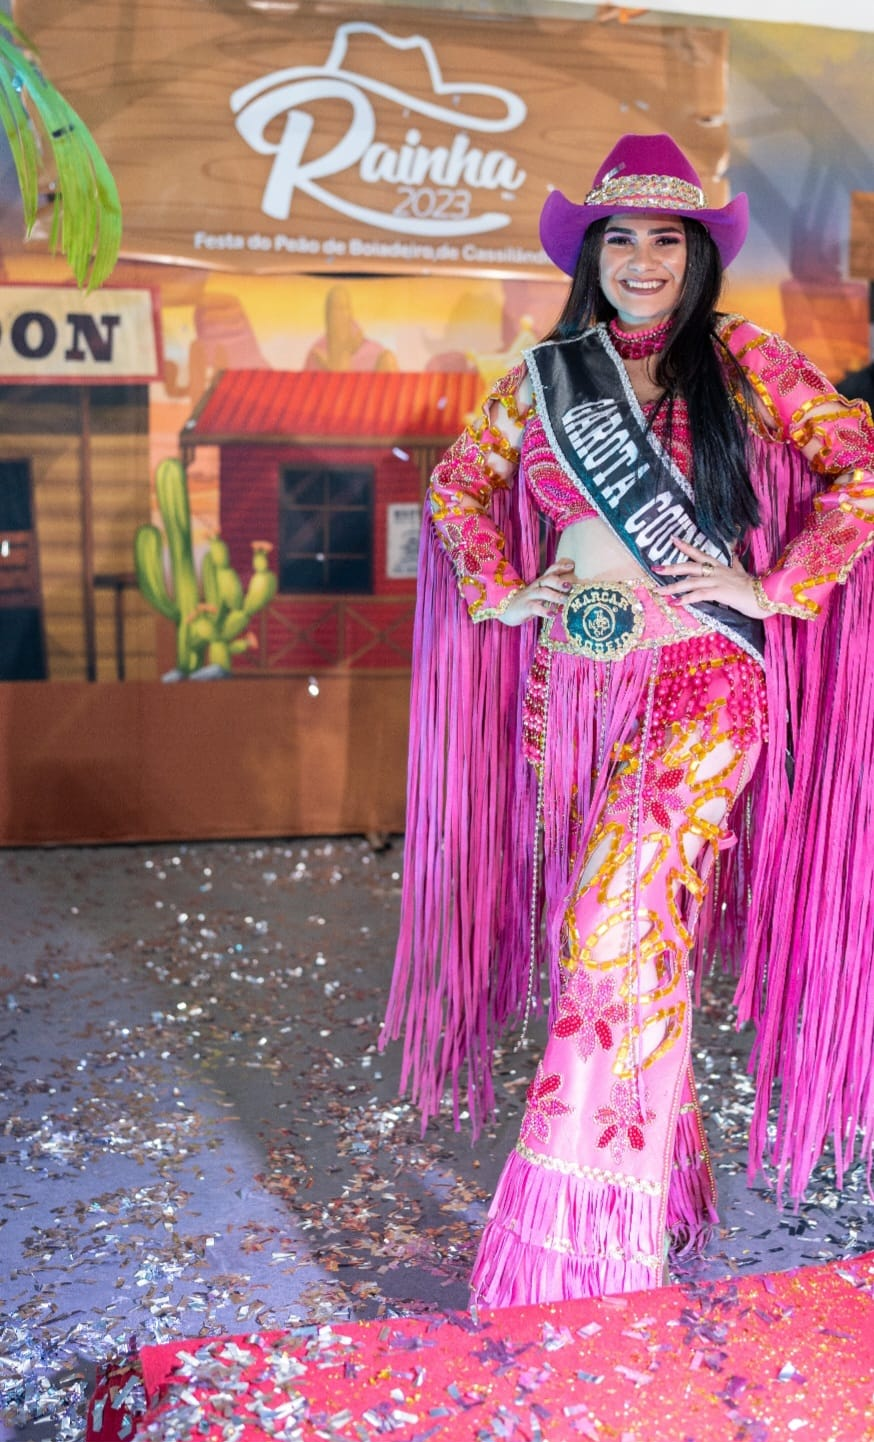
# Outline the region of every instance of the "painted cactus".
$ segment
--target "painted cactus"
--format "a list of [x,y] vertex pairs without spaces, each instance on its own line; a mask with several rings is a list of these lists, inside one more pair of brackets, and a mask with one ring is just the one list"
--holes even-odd
[[[251,617],[268,605],[277,591],[277,577],[268,567],[270,542],[253,541],[253,572],[245,593],[236,571],[231,567],[227,545],[218,537],[211,539],[198,577],[194,559],[189,498],[185,468],[177,458],[161,461],[156,472],[156,495],[165,535],[153,524],[139,526],[133,546],[138,587],[149,604],[177,626],[177,670],[183,675],[192,675],[206,661],[229,672],[233,655],[243,653],[255,640],[247,628]],[[163,553],[165,544],[169,555],[170,588],[165,577]]]

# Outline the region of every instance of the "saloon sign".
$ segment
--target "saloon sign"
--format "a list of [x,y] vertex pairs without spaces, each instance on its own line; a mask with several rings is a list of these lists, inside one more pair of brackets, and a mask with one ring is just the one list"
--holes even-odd
[[[669,130],[694,159],[713,205],[728,198],[720,175],[728,143],[722,121],[726,35],[712,28],[611,25],[396,9],[332,6],[257,6],[233,0],[216,7],[161,0],[89,0],[89,27],[73,27],[41,0],[18,0],[19,15],[55,82],[89,121],[117,179],[124,208],[124,249],[131,255],[248,272],[319,271],[554,273],[539,243],[538,218],[545,197],[554,185],[581,199],[599,161],[622,129]],[[94,72],[100,71],[100,106],[93,106]]]
[[0,383],[84,384],[148,382],[160,376],[161,352],[155,297],[151,290],[108,286],[88,295],[71,286],[39,285],[4,285],[0,287]]

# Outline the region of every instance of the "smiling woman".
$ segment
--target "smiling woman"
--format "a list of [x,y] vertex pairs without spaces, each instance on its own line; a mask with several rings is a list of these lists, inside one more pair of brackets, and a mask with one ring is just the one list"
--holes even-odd
[[[840,1168],[852,1160],[859,1123],[865,1156],[874,1144],[874,1011],[861,1016],[853,997],[870,994],[874,923],[867,878],[865,820],[874,801],[874,653],[869,565],[852,569],[874,542],[874,430],[868,410],[837,395],[825,377],[780,338],[717,309],[723,274],[747,233],[746,196],[709,209],[694,168],[669,136],[624,136],[611,151],[582,205],[552,191],[541,214],[542,247],[572,281],[556,328],[501,381],[432,475],[420,570],[401,935],[385,1038],[406,1030],[404,1072],[427,1119],[451,1078],[458,1119],[462,1066],[475,1127],[492,1102],[489,1061],[500,1031],[530,1014],[545,961],[552,988],[547,1046],[530,1084],[520,1134],[499,1181],[472,1275],[473,1295],[492,1307],[659,1286],[668,1252],[702,1249],[719,1214],[692,1070],[690,962],[720,953],[741,970],[740,1015],[760,1024],[758,1101],[751,1143],[754,1165],[770,1153],[798,1197],[831,1129]],[[773,1154],[768,1141],[768,1102],[778,1077],[783,1095]]]
[[682,221],[666,220],[663,216],[653,215],[637,218],[623,214],[606,222],[601,252],[599,278],[602,291],[614,309],[623,329],[634,331],[661,321],[670,316],[679,301],[686,269],[686,232]]

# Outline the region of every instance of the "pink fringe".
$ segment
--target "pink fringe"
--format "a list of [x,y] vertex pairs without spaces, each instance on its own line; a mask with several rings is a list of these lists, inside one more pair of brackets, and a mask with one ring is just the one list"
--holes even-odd
[[602,811],[610,781],[610,770],[601,764],[614,748],[629,741],[635,732],[655,653],[636,650],[617,664],[591,662],[581,666],[577,658],[561,653],[553,653],[549,727],[544,767],[543,826],[543,886],[546,904],[546,948],[550,969],[550,998],[555,1005],[560,994],[559,974],[560,934],[567,898],[577,890],[592,826]]
[[[815,623],[773,617],[766,624],[770,746],[732,824],[739,844],[723,856],[698,931],[698,969],[716,954],[739,973],[738,1022],[754,1021],[758,1033],[752,1061],[757,1081],[750,1150],[751,1177],[766,1161],[776,1166],[778,1191],[800,1200],[817,1160],[831,1140],[839,1185],[858,1152],[871,1175],[874,1140],[874,892],[871,857],[874,846],[874,651],[869,562],[862,562]],[[402,1087],[409,1087],[426,1125],[451,1077],[456,1128],[465,1090],[475,1136],[494,1101],[490,1073],[495,1040],[523,1013],[527,983],[535,773],[523,760],[518,686],[533,653],[535,627],[471,626],[449,565],[426,520],[423,532],[412,695],[407,829],[401,928],[395,973],[381,1045],[405,1033]],[[753,567],[760,572],[772,564],[810,509],[817,480],[791,447],[762,446],[755,469],[769,478],[763,524],[753,537]],[[537,519],[521,484],[497,499],[495,519],[508,537],[508,554],[525,576],[537,573]],[[584,737],[580,757],[558,744],[546,770],[554,799],[591,764],[597,737],[595,723],[576,715],[572,727]],[[568,860],[559,803],[553,831],[546,806],[545,892],[554,899]],[[607,725],[621,733],[639,693],[637,676],[627,692],[611,694]],[[558,914],[553,906],[546,929],[551,965],[556,966]],[[775,1137],[767,1135],[771,1101],[779,1087]],[[591,795],[591,772],[581,794]]]
[[666,1225],[671,1238],[671,1254],[683,1257],[703,1252],[719,1220],[715,1206],[711,1178],[702,1155],[703,1139],[699,1130],[699,1121],[695,1113],[681,1113],[678,1118],[674,1146],[673,1164],[669,1186]]
[[[766,622],[770,745],[751,798],[733,875],[724,872],[714,910],[721,953],[734,966],[743,961],[736,998],[739,1024],[753,1020],[757,1031],[751,1064],[757,1083],[750,1143],[750,1177],[767,1161],[775,1167],[778,1193],[800,1202],[813,1168],[831,1141],[839,1187],[859,1151],[870,1182],[874,1141],[874,893],[871,858],[874,839],[874,628],[870,592],[870,562],[861,563],[844,587],[836,588],[823,615],[811,623],[779,617]],[[812,505],[814,477],[788,446],[777,463],[771,462],[771,514],[779,513],[778,498],[789,495],[795,532]],[[753,566],[762,571],[783,545],[768,519],[754,539]],[[773,1141],[768,1134],[771,1100],[780,1087]]]
[[[466,1104],[475,1137],[494,1104],[490,1067],[497,1037],[522,1016],[527,995],[536,775],[522,757],[519,676],[526,673],[534,643],[534,627],[510,628],[489,621],[473,626],[457,589],[455,577],[426,514],[419,557],[420,582],[415,621],[405,851],[400,930],[393,980],[379,1047],[404,1034],[401,1091],[409,1087],[425,1128],[451,1079],[455,1128],[459,1129],[466,1071]],[[526,510],[521,518],[510,509],[523,487],[496,498],[495,516],[524,575],[538,573],[537,520]],[[535,1000],[539,1006],[539,978],[535,977]]]
[[[490,1213],[513,1217],[513,1231],[491,1219],[484,1230],[471,1279],[472,1295],[485,1306],[498,1307],[549,1302],[651,1288],[662,1284],[663,1232],[659,1224],[660,1199],[632,1189],[576,1177],[534,1165],[513,1150],[502,1173]],[[634,1258],[641,1250],[659,1259],[655,1271]],[[616,1248],[625,1254],[625,1260],[603,1255]]]

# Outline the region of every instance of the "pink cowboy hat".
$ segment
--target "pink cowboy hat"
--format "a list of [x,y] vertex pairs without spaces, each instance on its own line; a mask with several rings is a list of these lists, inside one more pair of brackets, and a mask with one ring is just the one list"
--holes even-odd
[[627,134],[616,143],[595,176],[593,187],[581,205],[573,203],[557,190],[550,192],[540,216],[540,237],[543,248],[559,269],[573,276],[587,227],[598,219],[635,210],[664,213],[696,220],[705,226],[718,249],[724,267],[739,253],[747,234],[749,213],[747,195],[741,192],[721,209],[708,209],[698,175],[674,140],[667,134],[649,135]]

